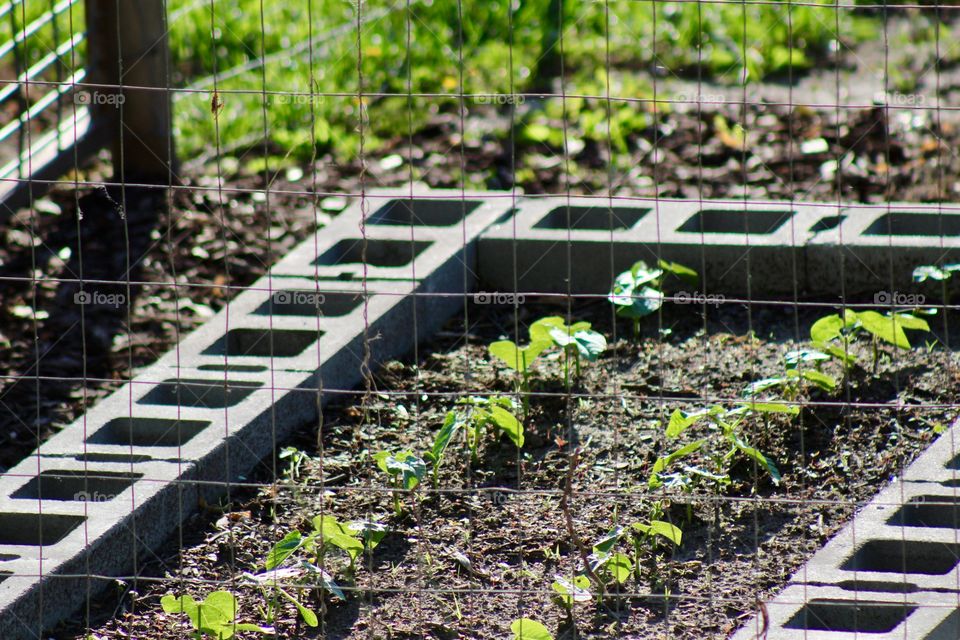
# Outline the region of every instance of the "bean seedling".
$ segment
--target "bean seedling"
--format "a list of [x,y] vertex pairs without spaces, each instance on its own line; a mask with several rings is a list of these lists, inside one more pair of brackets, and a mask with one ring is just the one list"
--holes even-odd
[[568,327],[560,316],[550,316],[539,319],[530,326],[531,341],[536,342],[549,340],[552,344],[562,349],[566,358],[564,362],[564,376],[565,384],[569,387],[569,375],[568,358],[572,355],[575,363],[576,377],[581,377],[581,357],[593,363],[607,347],[607,342],[603,335],[593,330],[590,322],[576,322]]
[[873,371],[877,371],[879,360],[879,343],[883,342],[902,349],[910,349],[911,346],[904,329],[930,332],[929,326],[926,321],[911,313],[893,312],[883,314],[870,310],[855,312],[849,309],[845,309],[842,316],[838,314],[830,314],[819,319],[811,326],[810,335],[815,347],[837,359],[843,364],[845,371],[849,371],[857,359],[850,352],[850,347],[856,336],[864,332],[871,336],[873,355]]
[[469,397],[461,400],[457,403],[465,409],[465,414],[460,417],[459,421],[465,425],[465,429],[467,444],[474,462],[478,460],[479,445],[485,433],[490,430],[504,434],[514,443],[518,449],[522,448],[524,443],[524,431],[522,423],[517,419],[513,412],[516,408],[513,400],[509,397],[493,396],[488,398],[476,397]]
[[445,451],[457,429],[462,426],[462,421],[459,420],[455,411],[448,411],[440,430],[435,438],[434,442],[430,450],[424,452],[423,458],[431,464],[433,489],[437,489],[439,485],[438,471],[444,457]]
[[193,638],[199,640],[206,636],[215,640],[230,640],[239,631],[248,631],[267,634],[272,634],[274,629],[253,624],[237,622],[238,610],[235,596],[227,590],[211,592],[202,602],[198,602],[190,595],[178,596],[166,595],[161,598],[161,606],[164,612],[171,614],[187,614],[194,631]]
[[[647,484],[651,490],[662,488],[679,488],[689,491],[692,484],[699,480],[710,481],[718,494],[731,484],[730,468],[735,458],[743,456],[754,461],[760,469],[765,470],[774,484],[779,484],[781,477],[774,461],[746,442],[742,433],[742,427],[748,417],[757,414],[779,414],[798,415],[798,407],[779,403],[750,401],[730,410],[718,405],[691,414],[676,409],[671,415],[665,433],[668,439],[676,439],[690,427],[704,419],[708,421],[712,436],[691,442],[656,460]],[[700,452],[711,462],[712,470],[684,463],[680,472],[669,473],[665,472],[676,463]]]
[[419,485],[426,473],[426,464],[423,459],[418,457],[410,451],[405,450],[394,454],[384,451],[375,454],[373,458],[379,469],[388,475],[394,488],[393,495],[394,510],[397,517],[401,516],[403,512],[400,491],[411,491]]
[[746,397],[752,397],[773,389],[778,389],[784,398],[789,401],[796,401],[807,386],[812,385],[826,392],[835,392],[839,386],[836,379],[821,370],[822,363],[831,359],[830,355],[820,351],[809,349],[801,349],[788,352],[784,357],[784,375],[766,378],[753,382],[746,386],[742,393]]
[[529,618],[520,618],[515,620],[511,624],[511,630],[513,634],[513,640],[553,640],[553,636],[550,634],[548,629],[541,623]]
[[[264,560],[264,573],[248,574],[244,576],[266,593],[275,593],[293,604],[308,626],[317,627],[318,621],[316,613],[305,605],[295,596],[281,586],[281,581],[288,581],[296,585],[298,590],[305,587],[312,588],[316,585],[340,599],[345,600],[344,593],[331,574],[322,567],[329,551],[338,550],[346,555],[349,563],[348,572],[351,577],[355,573],[357,557],[365,550],[372,551],[386,535],[387,529],[381,523],[362,521],[342,523],[330,515],[318,515],[311,520],[312,531],[305,535],[296,530],[290,532],[273,546]],[[269,622],[280,605],[277,599],[268,597],[266,616]]]
[[608,299],[616,308],[617,316],[632,319],[634,339],[639,335],[639,323],[641,319],[654,313],[661,307],[664,299],[663,282],[669,274],[695,286],[700,281],[697,272],[678,263],[659,260],[656,268],[650,267],[642,260],[633,264],[630,269],[621,273],[614,279]]

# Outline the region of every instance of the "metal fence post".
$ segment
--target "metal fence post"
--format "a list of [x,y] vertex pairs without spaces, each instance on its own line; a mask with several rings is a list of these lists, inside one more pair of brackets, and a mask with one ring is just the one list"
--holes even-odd
[[95,127],[99,134],[106,137],[113,158],[115,177],[124,181],[169,184],[176,174],[177,165],[172,136],[172,112],[169,82],[169,50],[164,0],[85,0],[87,21],[89,102]]

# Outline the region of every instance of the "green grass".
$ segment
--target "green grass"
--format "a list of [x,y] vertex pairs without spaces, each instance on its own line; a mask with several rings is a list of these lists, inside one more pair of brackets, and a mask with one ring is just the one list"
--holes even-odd
[[[560,62],[560,46],[567,92],[626,98],[650,97],[649,86],[641,79],[655,63],[671,74],[733,84],[806,71],[821,61],[838,38],[852,44],[870,35],[880,19],[843,10],[839,14],[823,0],[824,6],[794,6],[785,2],[752,5],[634,0],[413,0],[367,0],[360,5],[364,23],[358,39],[356,0],[169,0],[170,34],[174,86],[189,90],[177,93],[175,107],[177,144],[184,159],[265,147],[268,154],[300,161],[328,151],[344,161],[358,155],[361,129],[365,151],[373,151],[385,141],[420,129],[435,112],[458,112],[461,94],[504,94],[549,89]],[[606,135],[606,107],[595,99],[568,105],[581,138],[598,140]],[[647,125],[647,117],[634,103],[614,103],[614,143],[621,147],[628,134]],[[31,57],[39,57],[56,39],[48,27],[28,50]],[[556,136],[537,125],[538,115],[528,112],[523,136]],[[26,0],[27,22],[51,6],[50,0]],[[16,19],[0,26],[0,39],[24,20],[18,9]],[[607,62],[621,79],[607,87]],[[215,73],[220,109],[215,116],[212,106]],[[74,24],[82,24],[82,2],[74,8]],[[480,101],[467,96],[463,106],[474,109]],[[563,13],[561,37],[557,38],[561,1]],[[62,40],[65,20],[58,22]]]

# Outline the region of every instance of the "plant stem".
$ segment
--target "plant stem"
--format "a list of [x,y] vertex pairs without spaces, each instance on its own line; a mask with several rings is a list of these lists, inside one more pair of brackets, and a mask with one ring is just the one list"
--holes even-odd
[[402,505],[399,494],[398,490],[393,491],[393,502],[395,514],[398,519],[402,516]]

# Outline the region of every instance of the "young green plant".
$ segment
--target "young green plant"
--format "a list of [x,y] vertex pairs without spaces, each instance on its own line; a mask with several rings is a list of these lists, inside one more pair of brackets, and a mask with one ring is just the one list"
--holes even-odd
[[425,461],[408,450],[404,450],[395,454],[385,451],[378,452],[373,458],[378,468],[388,475],[394,488],[392,493],[395,513],[397,517],[402,516],[403,512],[401,497],[401,492],[410,492],[418,486],[425,476],[427,467]]
[[167,614],[186,614],[194,631],[192,637],[197,640],[207,637],[216,640],[231,640],[236,632],[247,631],[265,634],[272,634],[274,629],[253,624],[237,622],[238,610],[235,596],[228,591],[221,590],[210,593],[201,603],[189,595],[177,596],[166,595],[161,598],[161,607]]
[[901,349],[910,349],[911,345],[904,330],[930,331],[929,326],[925,320],[911,313],[899,312],[890,312],[883,314],[870,310],[855,312],[846,308],[842,314],[830,314],[819,319],[811,326],[810,335],[814,346],[840,361],[847,373],[857,359],[850,352],[851,343],[859,335],[865,333],[871,337],[873,356],[873,369],[876,374],[880,358],[879,344],[883,342]]
[[674,262],[659,260],[656,267],[650,267],[642,260],[633,264],[630,269],[621,273],[614,279],[608,299],[615,307],[617,315],[632,320],[634,338],[639,337],[639,320],[656,312],[662,305],[664,297],[664,281],[671,275],[695,287],[699,281],[699,276],[696,271]]
[[485,433],[492,431],[498,434],[506,435],[518,449],[522,448],[525,440],[523,424],[517,418],[514,413],[516,409],[515,403],[512,398],[501,396],[492,396],[487,398],[479,397],[468,397],[459,401],[458,405],[463,408],[463,412],[456,420],[465,427],[465,435],[468,448],[471,454],[471,459],[475,464],[479,459],[479,447]]
[[569,358],[573,357],[575,364],[576,377],[581,378],[581,358],[594,363],[607,346],[606,340],[602,334],[593,330],[591,323],[583,321],[567,326],[562,318],[558,316],[549,316],[539,319],[530,326],[531,342],[549,341],[553,345],[561,349],[564,356],[564,377],[565,385],[569,387]]

